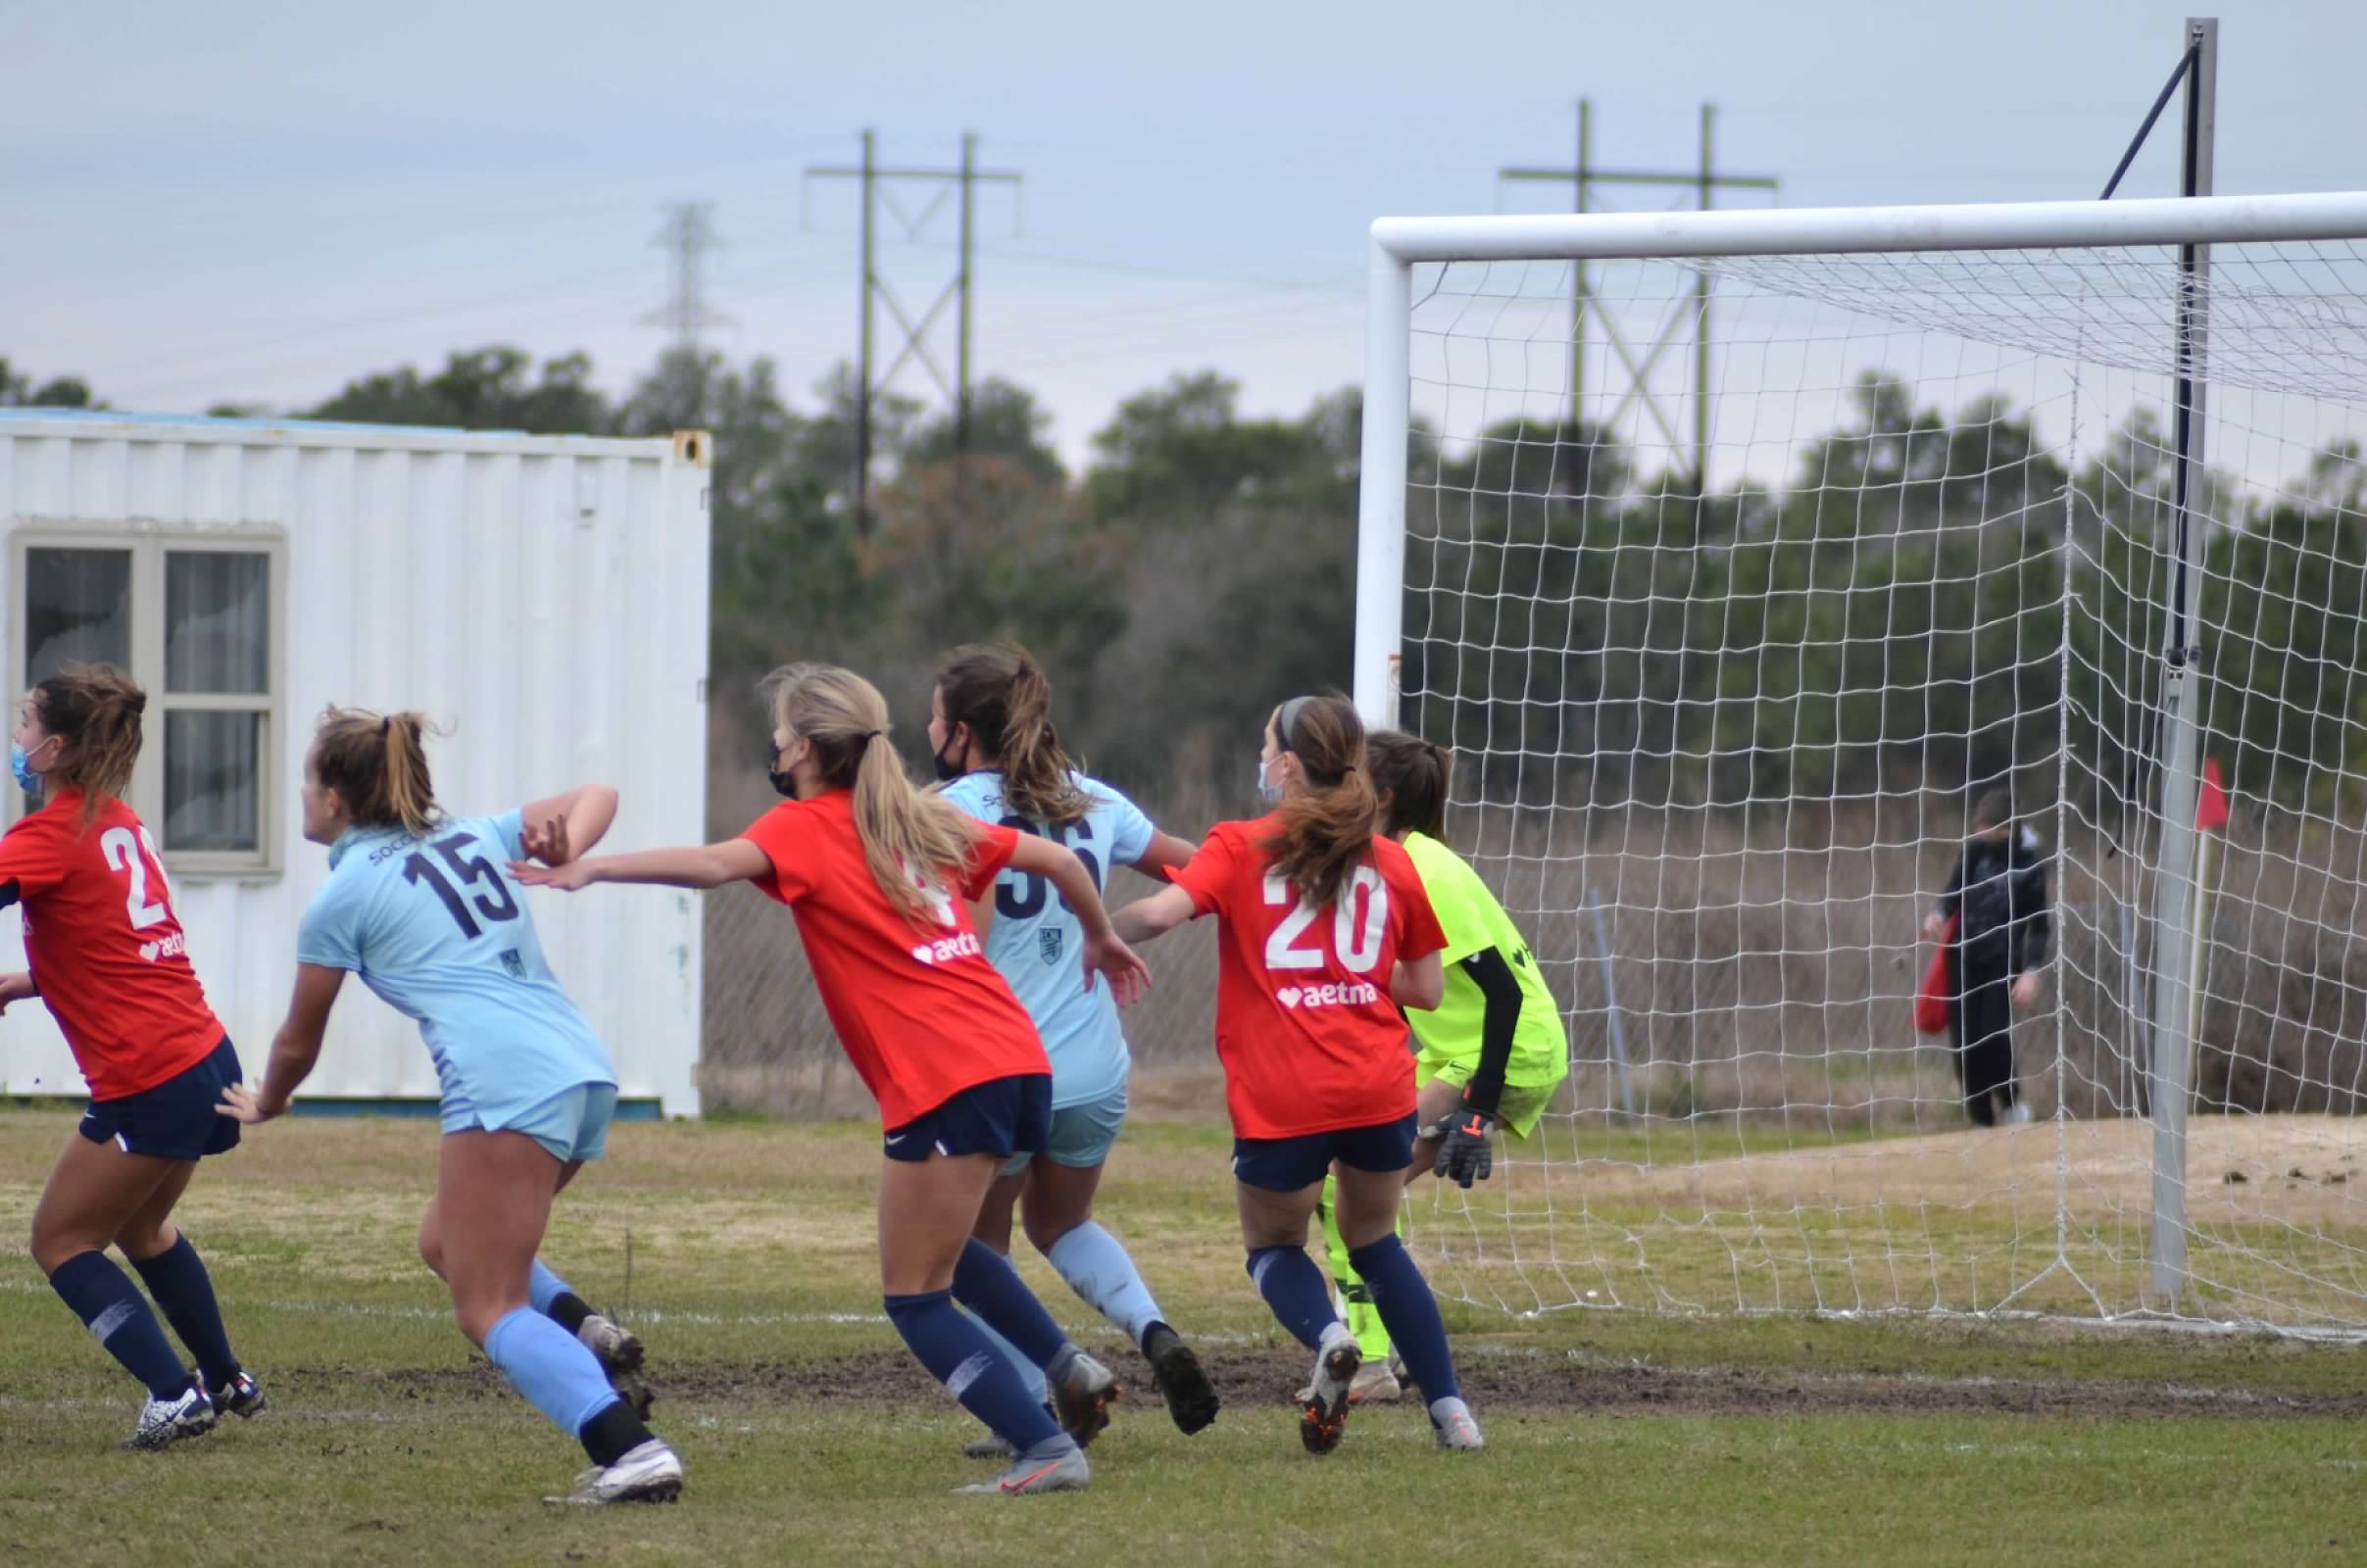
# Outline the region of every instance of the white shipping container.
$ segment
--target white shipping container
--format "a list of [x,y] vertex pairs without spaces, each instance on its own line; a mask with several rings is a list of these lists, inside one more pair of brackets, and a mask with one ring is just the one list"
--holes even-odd
[[[328,704],[421,711],[447,732],[428,752],[439,801],[456,813],[495,812],[586,781],[616,784],[622,804],[604,851],[704,841],[710,438],[695,431],[665,439],[552,438],[408,428],[0,410],[0,591],[11,700],[61,659],[108,659],[125,665],[149,693],[144,750],[131,800],[161,847],[194,964],[251,1077],[259,1077],[293,983],[297,922],[327,871],[325,851],[301,839],[300,772],[316,716]],[[527,894],[550,962],[613,1053],[625,1113],[697,1114],[702,921],[691,893],[606,889],[586,896]],[[299,1099],[432,1102],[438,1084],[416,1027],[352,981],[342,991],[321,1062]],[[47,1009],[34,1003],[0,1016],[0,1095],[87,1093]],[[0,912],[0,969],[25,966],[19,915]],[[0,821],[14,821],[26,804],[12,782],[0,780]]]

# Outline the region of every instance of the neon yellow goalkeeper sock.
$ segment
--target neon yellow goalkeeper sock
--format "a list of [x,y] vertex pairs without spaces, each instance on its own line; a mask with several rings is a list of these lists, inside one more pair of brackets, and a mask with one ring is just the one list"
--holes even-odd
[[1339,1230],[1336,1215],[1336,1177],[1326,1174],[1318,1208],[1330,1270],[1344,1307],[1344,1318],[1357,1341],[1366,1362],[1385,1362],[1392,1352],[1392,1343],[1365,1284],[1349,1259],[1349,1250]]

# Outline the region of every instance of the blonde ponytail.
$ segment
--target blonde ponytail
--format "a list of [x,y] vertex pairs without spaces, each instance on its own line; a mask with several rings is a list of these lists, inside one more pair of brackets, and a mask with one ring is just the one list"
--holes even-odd
[[883,896],[915,926],[931,927],[939,923],[929,892],[959,877],[971,852],[975,831],[970,819],[948,803],[915,789],[887,735],[891,727],[885,701],[868,681],[847,669],[814,663],[795,663],[773,671],[762,685],[777,728],[811,742],[818,774],[827,786],[852,790],[854,817],[868,867]]

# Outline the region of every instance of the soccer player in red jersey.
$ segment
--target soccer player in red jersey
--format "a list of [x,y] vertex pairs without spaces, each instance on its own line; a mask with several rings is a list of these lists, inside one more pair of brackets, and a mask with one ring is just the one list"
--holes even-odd
[[[123,797],[140,754],[145,694],[118,669],[96,664],[44,678],[19,707],[12,732],[11,764],[19,786],[47,798],[0,837],[0,906],[21,905],[29,971],[0,975],[0,1006],[39,997],[55,1017],[92,1093],[89,1106],[47,1180],[31,1221],[31,1252],[55,1291],[149,1395],[129,1446],[151,1449],[210,1431],[222,1409],[252,1417],[266,1400],[230,1349],[207,1269],[170,1217],[203,1156],[228,1152],[240,1135],[211,1107],[241,1075],[238,1059],[194,972],[155,843]],[[199,1365],[193,1379],[131,1279],[105,1255],[110,1244],[122,1249]]]
[[1274,710],[1265,727],[1258,766],[1259,791],[1276,808],[1257,820],[1218,823],[1171,886],[1119,911],[1114,922],[1123,941],[1146,942],[1189,918],[1214,913],[1220,921],[1216,1038],[1236,1138],[1233,1165],[1249,1272],[1279,1321],[1317,1355],[1315,1377],[1303,1405],[1301,1436],[1309,1452],[1330,1452],[1340,1442],[1361,1350],[1332,1310],[1322,1273],[1304,1249],[1327,1172],[1336,1175],[1338,1222],[1354,1263],[1427,1403],[1438,1443],[1452,1449],[1479,1448],[1480,1431],[1459,1392],[1441,1317],[1426,1281],[1395,1233],[1417,1132],[1415,1069],[1400,1005],[1433,1009],[1443,997],[1442,934],[1414,866],[1402,846],[1374,832],[1378,805],[1367,770],[1363,727],[1353,706],[1338,697],[1297,697]]
[[[772,784],[789,800],[723,844],[580,858],[559,867],[514,864],[520,882],[568,890],[609,881],[709,889],[744,879],[791,908],[826,1008],[850,1060],[881,1105],[885,1144],[878,1202],[884,1307],[910,1348],[964,1406],[1011,1445],[1015,1462],[999,1481],[961,1490],[1011,1494],[1082,1489],[1091,1475],[1081,1446],[1105,1425],[1116,1386],[1111,1373],[1069,1342],[1005,1258],[970,1235],[989,1188],[1012,1153],[1044,1150],[1051,1118],[1051,1065],[1030,1017],[986,956],[963,904],[985,896],[1006,864],[1046,877],[1077,913],[1084,931],[1086,985],[1101,973],[1127,1002],[1148,982],[1144,964],[1114,935],[1092,877],[1071,851],[1038,837],[975,821],[912,785],[890,741],[887,706],[869,682],[845,669],[803,662],[778,669],[764,683],[773,724]],[[956,1300],[1043,1367],[1060,1419],[1056,1423]]]

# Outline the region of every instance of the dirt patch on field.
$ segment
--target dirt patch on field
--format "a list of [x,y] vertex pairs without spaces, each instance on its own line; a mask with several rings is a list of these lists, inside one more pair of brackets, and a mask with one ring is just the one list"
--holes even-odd
[[[1667,1208],[1733,1210],[1778,1207],[1897,1203],[1953,1206],[2040,1201],[2053,1203],[2059,1148],[2067,1207],[2075,1214],[2150,1212],[2152,1128],[2139,1121],[2115,1120],[1975,1130],[1683,1163],[1685,1139],[1672,1139],[1667,1159],[1648,1165],[1591,1160],[1551,1172],[1554,1187],[1599,1201],[1649,1201]],[[2267,1117],[2196,1116],[2189,1121],[2189,1222],[2198,1225],[2267,1219],[2325,1226],[2367,1223],[2367,1123],[2352,1117],[2295,1115]]]
[[[2088,1420],[2367,1418],[2367,1395],[2266,1395],[2091,1379],[2020,1380],[1899,1376],[1766,1374],[1719,1368],[1680,1369],[1612,1364],[1572,1351],[1467,1354],[1458,1369],[1464,1393],[1481,1414],[1809,1417],[1838,1414],[1991,1414]],[[884,1349],[832,1359],[790,1363],[704,1363],[653,1370],[662,1428],[666,1410],[747,1400],[781,1403],[932,1404],[946,1399],[941,1387],[908,1356]],[[1283,1408],[1306,1378],[1308,1359],[1302,1350],[1258,1349],[1211,1354],[1208,1366],[1226,1404],[1236,1409]],[[392,1400],[468,1401],[503,1396],[506,1384],[491,1366],[476,1362],[465,1368],[393,1370],[360,1377],[381,1383]],[[1160,1413],[1144,1362],[1132,1357],[1111,1358],[1128,1390],[1120,1413],[1141,1420]],[[321,1377],[350,1387],[357,1375],[349,1369],[296,1368],[281,1377]]]

